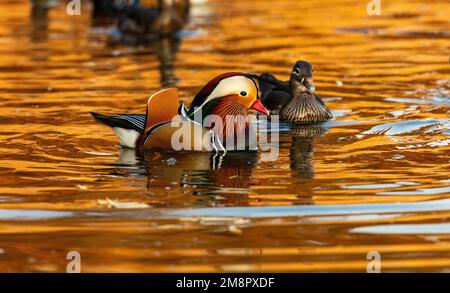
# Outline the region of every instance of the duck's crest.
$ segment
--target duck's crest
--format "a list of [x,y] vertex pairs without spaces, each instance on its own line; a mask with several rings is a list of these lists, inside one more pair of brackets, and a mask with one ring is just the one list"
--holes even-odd
[[190,109],[194,109],[195,107],[199,107],[203,105],[206,100],[213,91],[222,80],[230,77],[237,76],[246,76],[246,74],[239,72],[228,72],[217,76],[211,80],[197,93],[192,102],[190,106]]

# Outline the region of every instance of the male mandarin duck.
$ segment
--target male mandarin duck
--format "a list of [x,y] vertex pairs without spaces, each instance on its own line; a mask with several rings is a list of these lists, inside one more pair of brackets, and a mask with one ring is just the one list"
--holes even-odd
[[313,82],[313,69],[311,64],[306,61],[297,61],[294,66],[289,81],[283,81],[277,80],[271,73],[266,73],[254,77],[258,79],[262,94],[262,103],[270,110],[272,114],[279,114],[282,121],[297,123],[308,123],[323,122],[329,120],[333,117],[331,112],[319,96],[314,93],[315,89]]
[[256,137],[252,136],[254,132],[247,111],[252,109],[267,115],[269,111],[263,106],[258,97],[258,88],[256,82],[245,73],[231,72],[216,76],[200,90],[194,98],[188,111],[179,101],[178,91],[174,88],[164,89],[151,96],[148,101],[146,114],[114,114],[109,116],[96,113],[91,113],[98,121],[111,127],[118,136],[123,146],[138,149],[168,149],[196,151],[208,151],[215,150],[219,151],[238,150],[257,150]]

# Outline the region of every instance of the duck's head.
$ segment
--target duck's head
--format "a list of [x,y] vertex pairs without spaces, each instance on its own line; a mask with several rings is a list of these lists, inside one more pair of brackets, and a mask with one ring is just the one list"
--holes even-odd
[[314,93],[315,87],[313,81],[313,67],[308,61],[297,61],[294,66],[291,75],[290,82],[291,100],[285,104],[280,112],[280,118],[285,121],[296,123],[309,123],[322,122],[330,119],[333,117],[331,112],[321,99]]
[[258,96],[258,90],[257,83],[248,75],[238,72],[228,72],[215,77],[202,88],[194,98],[187,115],[191,116],[201,110],[203,117],[213,114],[225,117],[227,115],[246,115],[248,110],[254,110],[264,114],[269,115],[269,111],[262,104]]
[[160,12],[173,11],[171,12],[177,13],[179,17],[184,17],[188,14],[189,14],[190,5],[190,1],[188,0],[158,0],[159,8]]
[[291,88],[298,92],[302,92],[306,91],[315,92],[315,87],[313,81],[313,67],[309,62],[300,60],[295,63],[292,71],[290,79]]
[[153,25],[153,29],[161,35],[170,35],[182,29],[185,24],[187,23],[189,18],[190,4],[189,0],[159,0],[159,15],[154,24]]
[[213,79],[204,86],[195,97],[187,114],[190,118],[215,132],[227,150],[256,150],[257,148],[255,132],[252,128],[250,117],[247,115],[249,110],[253,110],[269,115],[269,111],[262,104],[258,96],[259,91],[256,82],[249,76],[245,74],[236,72],[230,72],[218,76]]

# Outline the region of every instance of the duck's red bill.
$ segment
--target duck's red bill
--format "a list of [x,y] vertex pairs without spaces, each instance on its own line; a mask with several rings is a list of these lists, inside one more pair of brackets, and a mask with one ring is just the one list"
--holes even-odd
[[268,109],[263,105],[259,99],[256,99],[254,103],[251,105],[250,109],[252,109],[262,113],[266,115],[269,115],[270,113]]

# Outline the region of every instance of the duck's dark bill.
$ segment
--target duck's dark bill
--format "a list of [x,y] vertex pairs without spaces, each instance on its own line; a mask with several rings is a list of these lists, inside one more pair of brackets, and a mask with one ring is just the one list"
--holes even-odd
[[302,82],[305,86],[306,88],[312,92],[316,91],[315,90],[315,86],[313,82],[313,78],[304,78],[303,77]]

